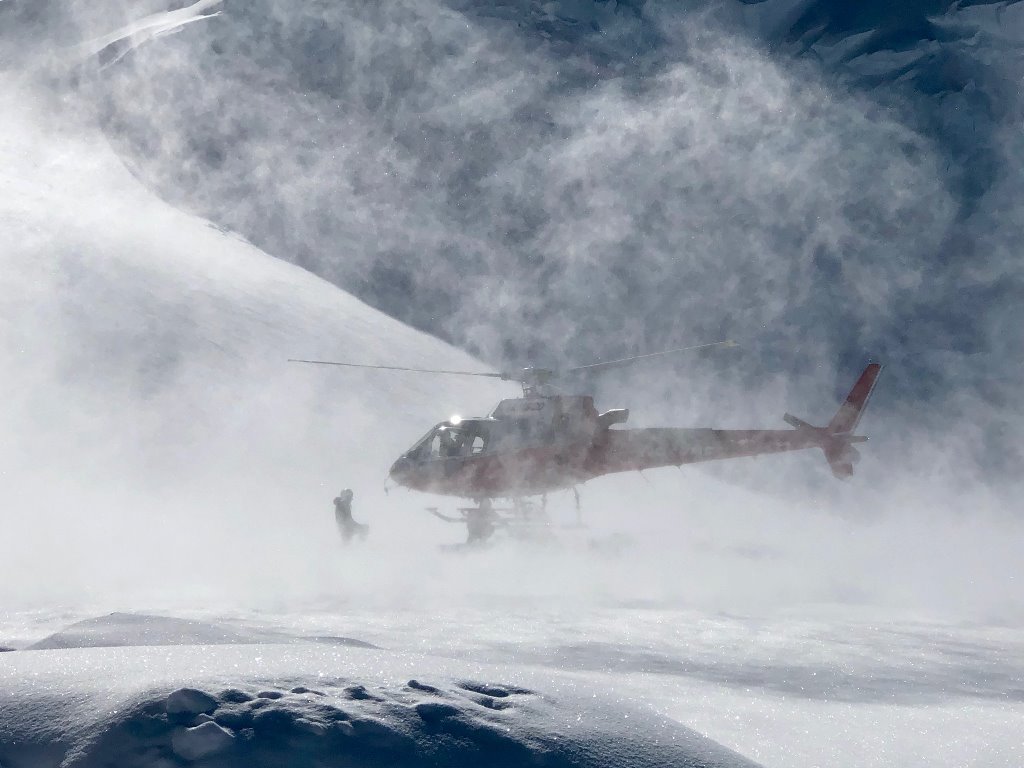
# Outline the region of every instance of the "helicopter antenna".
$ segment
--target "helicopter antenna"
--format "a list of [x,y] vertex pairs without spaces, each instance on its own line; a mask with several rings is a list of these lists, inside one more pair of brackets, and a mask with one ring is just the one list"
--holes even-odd
[[289,362],[363,368],[441,374],[475,376],[497,378],[504,380],[510,380],[510,375],[505,373],[491,372],[478,372],[447,370],[427,369],[394,366],[361,364],[331,361],[295,359],[288,359]]
[[584,371],[594,372],[627,365],[636,361],[682,352],[716,347],[731,348],[739,346],[735,340],[725,340],[723,341],[679,348],[651,353],[625,358],[569,368],[563,372],[572,373]]

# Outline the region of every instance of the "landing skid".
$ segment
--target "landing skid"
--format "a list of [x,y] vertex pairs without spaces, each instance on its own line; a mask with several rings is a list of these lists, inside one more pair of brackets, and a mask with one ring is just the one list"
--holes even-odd
[[[511,506],[495,507],[491,499],[483,499],[475,506],[457,508],[455,516],[441,512],[438,507],[426,507],[427,511],[444,522],[465,525],[467,532],[467,541],[453,548],[461,548],[483,545],[492,539],[495,533],[502,531],[510,537],[522,540],[540,540],[550,538],[552,530],[556,527],[549,518],[547,511],[547,498],[545,494],[538,500],[519,498],[511,499]],[[573,488],[576,502],[576,523],[561,527],[572,528],[584,528],[579,501],[579,494]]]

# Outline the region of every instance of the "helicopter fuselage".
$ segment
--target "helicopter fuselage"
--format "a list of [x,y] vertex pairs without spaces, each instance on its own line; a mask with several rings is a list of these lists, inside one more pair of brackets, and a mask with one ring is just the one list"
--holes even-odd
[[[628,411],[620,409],[598,414],[591,397],[555,395],[549,382],[560,373],[549,369],[528,367],[518,372],[450,370],[333,361],[291,359],[299,363],[410,372],[492,378],[522,383],[524,397],[502,400],[488,417],[466,419],[455,417],[436,426],[394,462],[389,474],[396,483],[411,489],[478,500],[497,498],[516,498],[569,488],[601,475],[698,462],[816,448],[821,449],[835,477],[850,478],[858,455],[852,444],[868,439],[854,434],[881,370],[881,364],[869,363],[827,427],[817,427],[788,414],[783,417],[793,430],[734,430],[670,428],[613,429],[627,420]],[[560,374],[596,373],[669,354],[718,347],[736,347],[734,341],[723,341],[584,365],[563,370]]]
[[405,487],[426,492],[474,499],[529,496],[574,487],[602,475],[819,447],[825,449],[830,441],[826,434],[797,430],[734,430],[651,428],[647,429],[608,429],[588,439],[578,439],[556,444],[524,446],[503,451],[466,456],[437,457],[415,460],[403,455],[391,469],[391,478]]
[[439,424],[396,461],[389,474],[399,485],[426,492],[473,499],[522,497],[570,488],[601,475],[820,447],[836,477],[849,478],[858,455],[852,444],[866,439],[852,434],[881,368],[873,363],[865,371],[828,427],[815,427],[787,414],[786,420],[794,429],[770,430],[726,430],[706,428],[666,428],[614,429],[629,417],[624,409],[598,414],[590,397],[536,395],[502,401],[487,418],[455,418]]

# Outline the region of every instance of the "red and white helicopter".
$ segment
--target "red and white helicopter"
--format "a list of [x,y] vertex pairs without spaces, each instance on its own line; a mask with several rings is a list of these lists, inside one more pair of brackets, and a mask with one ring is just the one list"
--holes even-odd
[[[562,374],[601,371],[672,353],[714,347],[737,346],[734,342],[724,341],[555,371],[531,367],[518,372],[481,372],[425,369],[314,360],[291,360],[302,363],[496,378],[522,383],[524,396],[502,400],[486,417],[453,417],[436,425],[394,462],[389,475],[397,484],[414,490],[474,500],[476,507],[461,508],[461,517],[449,517],[431,509],[441,519],[468,524],[470,542],[487,539],[500,524],[531,517],[526,498],[571,489],[601,475],[815,448],[821,450],[836,478],[849,479],[859,455],[854,445],[868,439],[854,433],[882,369],[878,363],[869,363],[828,425],[817,427],[787,413],[783,418],[793,429],[772,430],[756,429],[670,428],[614,429],[628,420],[629,411],[621,408],[598,413],[591,396],[558,394],[549,382]],[[502,515],[493,508],[493,499],[512,499],[512,515]]]

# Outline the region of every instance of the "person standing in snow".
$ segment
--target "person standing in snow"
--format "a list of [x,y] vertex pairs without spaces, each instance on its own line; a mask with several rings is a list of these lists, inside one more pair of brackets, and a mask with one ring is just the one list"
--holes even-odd
[[472,545],[482,544],[487,541],[496,530],[498,518],[494,510],[490,499],[483,499],[477,509],[473,509],[466,512],[466,520],[468,537],[467,544]]
[[353,493],[351,489],[344,489],[334,501],[336,523],[343,540],[347,545],[355,536],[364,540],[368,533],[368,525],[356,522],[352,515],[352,505]]

